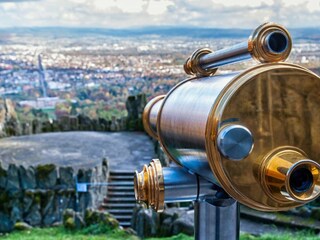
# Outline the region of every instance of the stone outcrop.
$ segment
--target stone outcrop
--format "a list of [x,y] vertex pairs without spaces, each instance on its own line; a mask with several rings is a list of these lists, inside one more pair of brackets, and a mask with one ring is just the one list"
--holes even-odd
[[[3,169],[0,161],[0,233],[4,233],[12,231],[17,223],[24,223],[33,226],[53,226],[62,221],[63,212],[67,209],[74,209],[83,215],[87,208],[96,207],[100,205],[102,201],[102,196],[105,196],[107,189],[96,184],[103,182],[107,182],[109,174],[108,163],[106,159],[103,159],[102,164],[92,169],[79,169],[77,173],[70,167],[61,167],[59,168],[52,164],[29,167],[17,166],[13,164],[9,165],[8,169]],[[78,192],[77,184],[85,183],[87,190]],[[76,228],[81,222],[81,218],[75,218]]]
[[194,235],[194,211],[187,211],[177,208],[168,208],[163,212],[159,214],[155,213],[154,211],[149,209],[145,209],[137,205],[134,211],[131,224],[133,229],[135,230],[138,236],[142,238],[151,237],[167,237],[181,233],[192,236]]
[[0,98],[0,137],[12,136],[16,136],[21,134],[20,124],[17,118],[17,116],[13,102],[9,99],[4,98]]
[[85,227],[91,226],[93,225],[97,226],[97,225],[101,227],[101,229],[113,230],[119,228],[119,222],[111,215],[107,212],[102,212],[89,208],[84,212],[86,213],[82,214],[71,209],[66,209],[63,213],[63,224],[65,228],[70,230],[81,229]]
[[126,102],[126,105],[128,113],[128,117],[120,117],[112,116],[111,119],[107,119],[101,118],[93,119],[83,114],[79,114],[75,113],[70,115],[62,115],[57,118],[52,120],[47,117],[49,116],[41,111],[43,110],[36,110],[35,118],[29,122],[22,122],[20,123],[16,113],[14,103],[9,99],[0,99],[0,138],[13,136],[37,134],[50,132],[71,131],[112,131],[110,132],[131,130],[132,131],[143,131],[142,118],[141,120],[143,110],[146,103],[146,98],[145,94],[140,94],[133,96],[129,96]]
[[128,114],[127,120],[128,126],[128,130],[137,131],[143,131],[142,116],[143,110],[147,102],[146,99],[146,95],[144,94],[138,94],[140,95],[133,96],[129,96],[126,102],[126,107]]

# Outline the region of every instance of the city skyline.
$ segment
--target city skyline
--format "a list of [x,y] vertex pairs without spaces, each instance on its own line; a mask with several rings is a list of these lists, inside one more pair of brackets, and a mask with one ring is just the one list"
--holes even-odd
[[0,28],[13,27],[50,27],[54,26],[63,27],[77,27],[120,28],[126,28],[152,26],[166,26],[222,28],[252,28],[263,22],[270,21],[277,22],[290,28],[313,27],[320,27],[320,0],[296,0],[290,1],[244,0],[240,1],[232,0],[225,1],[215,0],[204,0],[200,1],[190,0],[112,0],[110,1],[102,0],[11,0],[0,0],[0,16],[2,20],[0,23]]

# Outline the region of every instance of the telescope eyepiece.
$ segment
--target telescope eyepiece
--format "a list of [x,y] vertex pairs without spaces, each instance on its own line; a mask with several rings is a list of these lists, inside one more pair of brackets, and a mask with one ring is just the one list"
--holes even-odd
[[288,39],[286,35],[283,32],[277,31],[273,32],[272,32],[267,35],[265,41],[267,49],[271,52],[275,54],[280,54],[284,52],[288,47]]
[[269,196],[271,198],[280,203],[285,201],[288,202],[307,203],[317,198],[320,194],[320,165],[316,162],[307,158],[307,155],[301,150],[297,148],[289,146],[284,146],[275,149],[266,155],[265,160],[262,162],[260,170],[261,176],[260,180],[263,188]]
[[291,174],[289,181],[290,188],[295,192],[299,193],[303,193],[306,192],[312,187],[314,180],[313,176],[310,170],[306,168],[302,167],[303,168],[294,169],[292,173]]

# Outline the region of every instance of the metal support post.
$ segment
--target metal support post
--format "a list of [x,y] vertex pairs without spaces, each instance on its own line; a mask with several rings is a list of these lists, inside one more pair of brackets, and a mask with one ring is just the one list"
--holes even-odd
[[235,200],[231,199],[203,199],[195,202],[195,240],[239,240],[239,227],[240,223],[239,204]]

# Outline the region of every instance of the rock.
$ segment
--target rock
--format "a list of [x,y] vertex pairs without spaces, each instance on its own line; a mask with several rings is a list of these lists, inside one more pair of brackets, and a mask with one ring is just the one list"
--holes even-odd
[[60,184],[62,188],[75,188],[75,187],[74,172],[72,167],[60,167],[59,170],[59,178]]
[[27,230],[31,230],[32,228],[33,227],[28,224],[24,222],[16,222],[14,226],[14,230],[23,231]]
[[88,192],[84,193],[78,193],[78,200],[79,198],[78,205],[78,211],[82,213],[89,207],[90,207],[92,202],[91,196],[92,195]]
[[22,204],[24,212],[25,215],[30,209],[33,203],[34,199],[34,195],[35,191],[33,190],[26,190],[24,193],[22,200]]
[[20,133],[19,121],[17,119],[17,114],[16,114],[14,105],[11,99],[6,99],[0,98],[0,137],[12,136],[19,135]]
[[98,224],[102,224],[106,226],[111,229],[115,229],[119,228],[119,222],[111,215],[107,212],[103,212],[95,210],[91,209],[86,209],[84,219],[87,226]]
[[92,174],[92,170],[90,169],[85,170],[83,169],[79,169],[77,176],[77,182],[82,183],[89,183],[91,182]]
[[31,135],[32,133],[32,128],[30,124],[31,123],[22,123],[22,135]]
[[59,124],[60,123],[56,120],[53,120],[52,125],[52,130],[53,132],[57,132],[61,131]]
[[77,229],[81,229],[86,226],[86,225],[82,217],[79,213],[76,213],[74,217],[75,228]]
[[7,178],[5,190],[7,191],[10,197],[17,197],[20,193],[20,188],[21,190],[20,183],[18,169],[18,167],[14,164],[10,164],[7,171]]
[[50,226],[55,227],[59,227],[63,226],[63,222],[59,221],[54,223]]
[[14,224],[10,218],[10,216],[1,212],[0,213],[0,233],[7,233],[12,231],[14,227]]
[[314,219],[319,220],[320,218],[320,207],[315,207],[311,209],[311,217]]
[[171,218],[172,220],[173,221],[177,219],[182,215],[185,214],[185,210],[182,210],[178,208],[172,207],[174,208],[167,208],[161,213],[160,214],[160,220],[161,222],[168,218]]
[[125,229],[125,232],[129,235],[133,236],[137,236],[137,235],[136,231],[129,227]]
[[58,120],[60,123],[62,131],[70,131],[71,127],[70,129],[70,117],[67,115],[64,115],[60,116]]
[[11,212],[11,208],[9,202],[10,204],[10,197],[6,191],[0,191],[0,212],[8,214]]
[[112,122],[110,126],[110,131],[119,131],[119,125],[117,121],[116,122],[116,117],[114,116],[112,116],[112,121],[111,119]]
[[159,217],[154,211],[150,209],[139,208],[135,210],[132,219],[132,226],[135,231],[136,231],[138,236],[142,238],[152,237],[157,235],[158,226],[159,222]]
[[11,212],[10,217],[13,222],[21,221],[22,219],[22,210],[20,205],[20,201],[18,200],[11,200]]
[[180,234],[178,233],[183,233],[187,235],[192,236],[194,235],[194,220],[193,213],[191,212],[183,215],[179,218],[175,220],[172,224],[172,234],[175,235]]
[[57,170],[55,165],[53,164],[48,164],[46,165],[40,165],[36,167],[36,178],[38,186],[38,188],[43,189],[52,189],[56,186],[57,180]]
[[19,174],[20,178],[20,180],[21,188],[24,190],[31,189],[35,189],[36,187],[36,183],[35,172],[33,167],[28,167],[27,170],[24,166],[20,166],[18,169]]
[[63,225],[65,221],[69,218],[73,218],[75,214],[75,211],[72,209],[66,209],[63,213]]
[[56,206],[55,201],[55,195],[53,191],[49,190],[42,193],[41,200],[42,198],[41,205],[42,222],[44,226],[50,226],[55,222],[59,220],[59,206]]
[[37,226],[41,225],[42,220],[41,211],[41,193],[38,191],[30,190],[32,191],[26,191],[24,195],[23,202],[23,209],[24,213],[23,214],[25,222],[33,226]]
[[172,235],[172,222],[173,222],[171,217],[166,218],[160,225],[159,234],[159,236],[164,237],[168,237]]
[[98,212],[93,209],[89,208],[85,210],[84,219],[87,226],[95,224],[100,221],[100,216]]
[[128,114],[128,118],[127,116],[128,122],[128,130],[138,130],[143,131],[142,117],[142,113],[144,108],[146,104],[146,95],[144,94],[139,94],[135,96],[129,96],[127,99],[126,103],[126,107]]
[[3,190],[6,186],[7,176],[7,172],[6,170],[2,168],[1,161],[0,163],[0,189],[2,188]]
[[81,114],[79,114],[78,117],[78,121],[80,126],[80,130],[86,130],[90,131],[94,128],[92,126],[92,122],[91,120],[88,116]]
[[82,229],[84,226],[85,228],[85,223],[83,219],[80,214],[71,209],[66,209],[63,214],[63,226],[67,229],[73,230],[76,229]]
[[75,190],[73,189],[62,189],[56,193],[55,204],[57,209],[62,213],[67,209],[75,209],[75,205],[76,201],[75,196]]
[[70,123],[71,131],[77,131],[79,129],[79,125],[78,118],[75,116],[70,116]]
[[39,226],[41,225],[42,217],[41,219],[40,206],[36,204],[30,208],[30,210],[24,219],[26,222],[33,226]]
[[64,228],[71,230],[77,229],[76,228],[75,222],[74,218],[67,218],[63,225],[64,225]]
[[63,213],[63,226],[67,229],[71,229],[71,230],[75,229],[75,220],[74,222],[75,211],[72,209],[66,209]]
[[36,117],[32,122],[32,130],[33,134],[37,134],[41,133],[42,128],[42,124]]
[[47,120],[43,122],[41,132],[47,133],[45,132],[51,132],[53,131],[51,122],[48,120]]
[[[79,212],[81,212],[83,213],[90,205],[91,207],[92,199],[90,192],[84,192],[78,194],[79,198],[78,207]],[[81,169],[80,168],[77,175],[77,179],[79,183],[91,183],[92,181],[92,169],[85,170]]]

